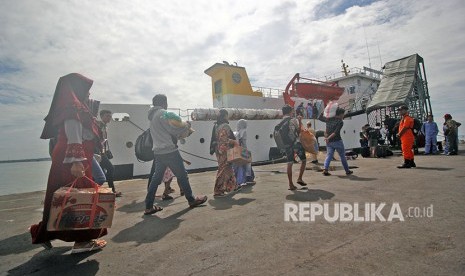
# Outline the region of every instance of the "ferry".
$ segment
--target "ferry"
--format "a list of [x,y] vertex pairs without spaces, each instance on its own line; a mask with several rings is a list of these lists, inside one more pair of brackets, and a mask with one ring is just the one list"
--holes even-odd
[[[327,76],[323,79],[311,79],[295,74],[284,89],[265,88],[252,86],[245,68],[225,61],[213,65],[204,71],[211,79],[212,90],[211,95],[213,108],[169,109],[190,122],[195,132],[187,138],[179,141],[178,146],[183,158],[191,163],[185,167],[190,172],[211,170],[217,167],[216,157],[209,154],[210,137],[213,125],[220,108],[226,108],[229,112],[230,125],[234,130],[238,119],[248,119],[248,149],[252,152],[253,164],[268,163],[280,158],[273,136],[274,127],[281,121],[282,115],[281,109],[286,103],[296,107],[302,102],[306,107],[309,102],[315,107],[314,113],[321,113],[328,101],[335,101],[347,111],[341,135],[347,149],[359,148],[359,133],[363,124],[381,122],[387,113],[396,116],[394,106],[400,104],[391,102],[383,106],[380,102],[370,113],[366,113],[380,86],[383,72],[366,67],[348,69],[343,60],[341,73]],[[115,167],[115,179],[124,179],[145,176],[150,172],[151,162],[139,162],[134,154],[134,145],[138,136],[150,126],[147,116],[150,105],[132,104],[119,104],[101,103],[101,109],[112,110],[113,120],[108,129],[108,137],[114,157],[111,161]],[[310,119],[315,130],[325,130],[325,124],[314,117],[303,119],[304,124]],[[401,59],[414,60],[416,67],[421,69],[417,54]],[[319,139],[320,146],[325,146],[323,139]],[[396,66],[400,70],[405,70],[402,66]],[[424,86],[421,79],[419,85]]]

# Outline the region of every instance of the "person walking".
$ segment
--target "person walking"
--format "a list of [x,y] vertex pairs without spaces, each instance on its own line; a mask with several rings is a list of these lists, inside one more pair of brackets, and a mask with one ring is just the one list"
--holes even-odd
[[[248,184],[255,184],[254,178],[255,178],[251,163],[244,164],[233,164],[233,168],[235,173],[236,181],[238,185],[245,186]],[[241,147],[247,149],[247,121],[244,119],[240,119],[237,123],[236,131],[235,134],[236,140]]]
[[335,117],[329,118],[324,117],[323,113],[319,116],[319,120],[326,123],[326,133],[325,138],[327,153],[324,165],[323,175],[327,176],[331,175],[329,171],[330,162],[334,159],[334,152],[337,151],[344,169],[347,175],[354,174],[349,168],[345,154],[345,150],[343,141],[341,137],[340,132],[344,124],[343,121],[345,110],[341,108],[337,108]]
[[163,94],[158,94],[153,97],[152,102],[153,106],[148,113],[148,118],[150,121],[150,131],[153,142],[154,161],[155,170],[149,186],[145,200],[145,210],[144,215],[150,215],[164,209],[154,205],[155,196],[158,187],[161,183],[167,167],[169,167],[177,179],[178,183],[182,189],[190,207],[197,207],[207,201],[207,196],[194,196],[190,185],[187,172],[184,166],[183,160],[176,145],[173,141],[173,136],[175,140],[189,136],[192,132],[190,123],[182,121],[180,117],[173,113],[167,111],[168,106],[167,97]]
[[47,249],[52,248],[51,241],[56,239],[74,243],[71,253],[87,252],[100,249],[106,246],[106,241],[99,238],[107,234],[107,228],[98,229],[47,231],[47,226],[54,192],[60,188],[75,182],[75,188],[91,188],[94,184],[88,179],[92,179],[92,162],[96,143],[101,137],[97,122],[92,111],[92,102],[88,95],[94,81],[76,73],[72,73],[59,78],[48,115],[45,118],[45,125],[41,135],[41,139],[57,138],[57,143],[53,148],[51,165],[44,202],[42,221],[29,227],[33,244],[40,244]]
[[282,109],[283,115],[283,119],[281,123],[286,126],[288,139],[286,139],[292,142],[286,147],[285,151],[287,162],[287,174],[288,178],[289,190],[297,190],[297,187],[293,184],[292,169],[293,165],[295,161],[295,155],[300,159],[301,163],[299,173],[297,180],[297,184],[303,186],[307,186],[307,183],[304,182],[302,178],[305,171],[306,165],[306,156],[305,151],[299,139],[300,131],[302,127],[302,116],[297,116],[297,118],[293,118],[293,109],[290,105],[285,105]]
[[[315,153],[310,153],[310,156],[312,160],[311,163],[316,164],[318,164],[318,157],[319,149],[318,142],[316,139],[315,144]],[[316,138],[316,131],[312,128],[312,124],[311,121],[308,121],[307,124],[307,130],[315,136],[315,140]]]
[[227,150],[238,144],[234,135],[234,134],[229,125],[227,110],[221,109],[213,130],[211,141],[212,139],[214,146],[214,150],[218,163],[218,168],[215,181],[214,190],[214,197],[224,197],[228,193],[240,191],[241,186],[237,185],[235,174],[232,166],[227,159]]
[[414,126],[414,122],[413,118],[409,116],[408,111],[408,106],[403,105],[398,108],[398,110],[401,116],[401,120],[399,124],[399,128],[397,136],[399,137],[401,144],[402,153],[404,158],[404,163],[397,168],[401,169],[416,167],[414,160],[413,146],[415,139],[413,131]]
[[122,193],[116,190],[114,184],[114,166],[110,160],[114,157],[110,150],[107,131],[107,125],[111,122],[112,118],[112,112],[108,110],[101,110],[99,114],[101,119],[98,123],[102,134],[102,144],[100,153],[101,157],[100,166],[105,173],[106,178],[108,185],[112,190],[114,194],[115,192],[116,197],[121,197]]

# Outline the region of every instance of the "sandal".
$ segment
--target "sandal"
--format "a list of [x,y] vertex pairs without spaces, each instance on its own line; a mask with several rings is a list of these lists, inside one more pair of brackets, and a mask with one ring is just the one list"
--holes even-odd
[[327,170],[323,170],[323,173],[321,173],[325,176],[330,176],[331,175]]
[[107,243],[105,240],[97,239],[96,240],[92,240],[88,242],[78,243],[76,241],[71,251],[71,254],[87,252],[98,250],[99,250],[105,247]]
[[307,186],[307,182],[306,184],[305,182],[301,180],[302,181],[297,181],[297,185],[298,184],[302,186]]
[[200,205],[206,202],[207,200],[207,196],[202,196],[204,197],[196,197],[195,201],[194,202],[189,204],[189,207],[192,208],[198,207]]
[[173,197],[169,195],[164,193],[162,196],[162,200],[173,200],[174,198]]
[[346,172],[346,175],[350,175],[354,173],[353,172],[352,170],[348,170],[350,171]]
[[118,191],[119,192],[114,192],[116,197],[122,197],[122,193]]
[[163,208],[158,206],[153,205],[155,206],[151,207],[153,208],[147,211],[147,209],[144,213],[144,215],[150,215],[163,210]]
[[293,185],[294,186],[290,186],[288,190],[289,190],[293,191],[299,189],[297,187]]

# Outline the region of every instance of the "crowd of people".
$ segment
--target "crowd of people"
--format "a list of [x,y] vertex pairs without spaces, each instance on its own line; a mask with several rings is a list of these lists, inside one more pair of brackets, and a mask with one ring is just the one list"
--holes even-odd
[[[57,239],[74,243],[72,253],[85,252],[103,248],[107,242],[100,238],[107,234],[107,228],[79,230],[48,231],[47,226],[54,191],[73,182],[76,188],[92,187],[107,182],[115,196],[122,196],[121,192],[117,191],[114,184],[114,167],[111,162],[112,156],[107,134],[107,127],[112,117],[111,110],[102,110],[99,114],[102,121],[97,121],[99,102],[91,100],[89,96],[93,81],[79,74],[73,73],[59,79],[41,137],[55,141],[51,149],[52,163],[47,185],[42,221],[30,227],[33,244],[41,244],[49,250],[52,246],[51,241]],[[155,196],[159,185],[164,182],[163,200],[173,200],[171,182],[175,176],[181,193],[186,198],[189,208],[198,207],[207,201],[207,195],[194,195],[184,163],[189,163],[181,157],[177,144],[178,140],[186,138],[194,132],[189,122],[182,121],[178,115],[168,111],[168,100],[164,94],[156,94],[151,101],[153,106],[148,112],[154,157],[147,186],[144,215],[151,215],[163,210],[160,206],[155,205]],[[315,118],[319,114],[318,119],[326,124],[324,135],[327,150],[323,171],[324,176],[330,176],[330,164],[334,159],[334,152],[338,153],[346,175],[353,174],[347,163],[344,144],[341,135],[345,110],[341,108],[335,109],[335,116],[327,118],[310,103],[304,108],[302,103],[295,109],[287,104],[282,108],[283,118],[280,124],[282,128],[286,128],[286,144],[282,150],[285,155],[289,190],[297,190],[293,177],[293,164],[300,160],[299,172],[295,183],[301,186],[308,186],[303,177],[307,162],[307,154],[300,140],[300,133],[305,130],[317,136],[310,121],[303,127],[302,118]],[[221,198],[237,192],[245,186],[255,184],[255,175],[250,163],[233,164],[228,161],[227,153],[230,148],[239,146],[247,150],[247,120],[238,120],[235,132],[229,124],[227,110],[221,109],[212,129],[210,148],[210,154],[215,155],[218,163],[218,167],[213,190],[214,198]],[[385,144],[393,146],[400,143],[405,162],[398,168],[408,168],[415,167],[413,148],[415,138],[413,130],[415,121],[408,114],[407,105],[398,108],[401,118],[399,122],[386,115],[383,128],[378,122],[373,128],[368,125],[363,126],[360,136],[360,143],[363,148],[371,148],[371,155],[376,156],[375,147]],[[461,124],[451,119],[451,114],[445,114],[443,128],[446,139],[444,152],[448,155],[456,155],[458,151],[458,128]],[[436,146],[436,136],[440,130],[430,114],[420,130],[424,134],[426,143],[425,154],[435,154],[439,151]],[[317,154],[311,155],[312,163],[318,163]]]
[[432,114],[428,114],[425,121],[421,123],[421,128],[417,130],[414,125],[414,119],[409,115],[407,106],[403,105],[398,108],[399,113],[401,117],[398,121],[386,114],[383,129],[380,123],[376,123],[375,127],[371,127],[369,123],[363,126],[360,132],[360,145],[362,148],[362,156],[365,151],[367,157],[377,157],[377,149],[385,144],[393,148],[400,145],[404,159],[404,163],[398,168],[408,168],[415,167],[413,148],[424,139],[424,155],[433,155],[438,154],[444,148],[443,154],[448,156],[457,155],[458,149],[458,128],[462,124],[455,121],[450,114],[445,114],[443,126],[442,130],[444,135],[444,140],[438,142],[437,137],[439,134],[439,129]]

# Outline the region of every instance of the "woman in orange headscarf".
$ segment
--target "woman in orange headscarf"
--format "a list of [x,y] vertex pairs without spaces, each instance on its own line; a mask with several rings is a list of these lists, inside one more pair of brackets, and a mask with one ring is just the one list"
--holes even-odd
[[33,244],[41,244],[48,249],[52,247],[51,240],[58,239],[69,242],[75,242],[72,253],[84,252],[102,248],[106,245],[106,241],[97,239],[107,234],[107,229],[52,231],[46,230],[54,191],[75,181],[77,187],[88,187],[92,185],[88,179],[92,177],[92,161],[95,144],[100,138],[100,133],[92,109],[93,101],[89,100],[89,91],[94,81],[76,73],[71,73],[59,79],[49,112],[45,119],[45,124],[41,138],[46,139],[56,138],[57,142],[52,151],[52,162],[47,185],[42,221],[37,224],[31,226],[30,230]]

